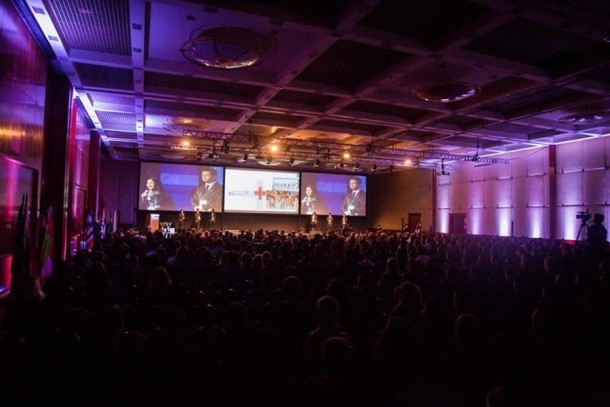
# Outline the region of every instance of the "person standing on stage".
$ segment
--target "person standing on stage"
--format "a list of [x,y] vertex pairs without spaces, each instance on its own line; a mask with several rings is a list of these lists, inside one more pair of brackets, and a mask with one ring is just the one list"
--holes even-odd
[[213,229],[216,221],[216,214],[214,209],[212,209],[210,213],[209,221],[210,227],[210,229]]
[[332,213],[329,213],[327,217],[327,231],[331,231],[333,226],[333,218]]
[[197,231],[199,231],[200,227],[201,219],[201,214],[199,210],[199,208],[196,208],[194,216],[194,225]]
[[366,203],[366,192],[362,188],[362,181],[360,177],[354,176],[349,179],[348,188],[349,186],[349,192],[343,197],[342,208],[344,214],[350,216],[361,216],[365,215]]
[[317,213],[314,211],[311,215],[310,222],[311,230],[314,230],[316,227],[318,222],[317,217]]
[[186,216],[183,210],[182,209],[179,213],[178,218],[178,230],[181,231],[184,229],[184,221],[186,220]]
[[346,214],[343,214],[342,217],[342,227],[344,230],[347,226],[348,225],[347,218]]
[[217,180],[217,170],[213,167],[203,167],[201,171],[199,186],[197,188],[194,192],[191,201],[193,207],[205,212],[210,212],[212,209],[221,211],[223,187]]

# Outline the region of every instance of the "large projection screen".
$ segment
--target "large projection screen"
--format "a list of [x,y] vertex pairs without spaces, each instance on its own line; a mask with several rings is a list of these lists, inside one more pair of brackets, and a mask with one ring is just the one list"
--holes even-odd
[[225,168],[224,211],[236,213],[265,213],[288,214],[298,214],[299,204],[299,171],[285,171]]
[[366,216],[367,198],[366,200],[367,179],[365,175],[360,175],[306,172],[301,172],[300,214],[310,214],[314,211],[318,214],[325,214],[355,216]]
[[224,174],[223,167],[219,166],[176,164],[148,162],[141,162],[137,200],[139,210],[162,211],[194,211],[197,207],[202,211],[209,211],[222,212],[222,205]]

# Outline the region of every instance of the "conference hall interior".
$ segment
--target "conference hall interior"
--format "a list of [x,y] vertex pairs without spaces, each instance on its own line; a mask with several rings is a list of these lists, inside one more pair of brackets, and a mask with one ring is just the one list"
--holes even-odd
[[606,225],[610,210],[610,3],[606,1],[462,0],[449,1],[341,0],[320,5],[302,0],[0,0],[0,391],[0,404],[8,406],[45,403],[61,405],[161,405],[262,403],[269,405],[460,407],[547,406],[610,406],[610,263]]

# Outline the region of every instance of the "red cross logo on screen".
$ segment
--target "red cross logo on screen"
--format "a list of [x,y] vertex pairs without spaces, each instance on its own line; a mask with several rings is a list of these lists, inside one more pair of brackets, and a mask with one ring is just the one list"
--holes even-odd
[[259,186],[257,190],[255,191],[254,192],[255,195],[257,195],[259,200],[262,200],[262,196],[267,194],[265,193],[267,192],[263,191],[262,186]]

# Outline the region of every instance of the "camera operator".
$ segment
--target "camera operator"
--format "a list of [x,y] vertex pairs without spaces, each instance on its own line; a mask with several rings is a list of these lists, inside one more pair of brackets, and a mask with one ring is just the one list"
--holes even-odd
[[597,213],[593,216],[593,224],[588,228],[587,237],[587,244],[590,252],[591,260],[598,264],[602,260],[607,247],[607,229],[602,223],[605,218],[603,214]]

